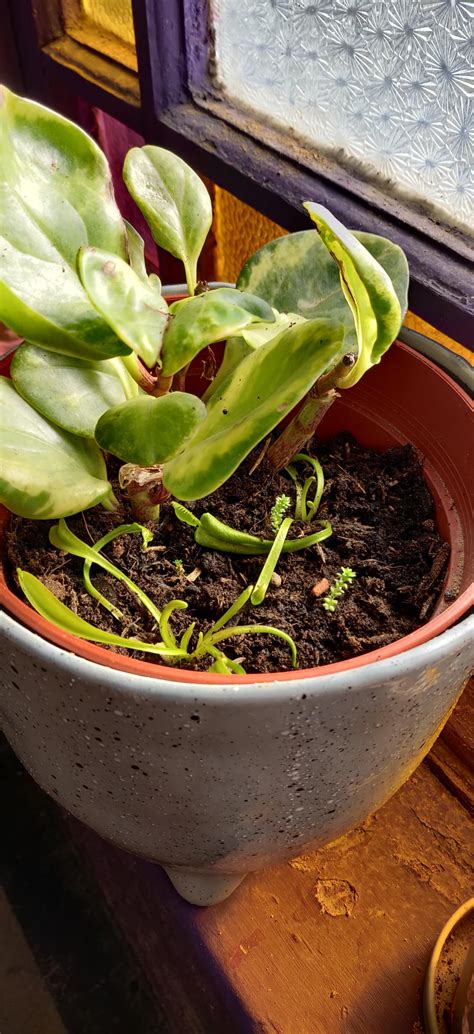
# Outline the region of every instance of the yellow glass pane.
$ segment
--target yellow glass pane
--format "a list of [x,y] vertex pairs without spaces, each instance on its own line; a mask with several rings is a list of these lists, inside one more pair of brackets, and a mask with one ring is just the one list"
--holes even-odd
[[84,15],[100,29],[118,37],[124,42],[134,47],[135,41],[132,11],[132,0],[81,0],[81,8]]
[[267,242],[286,233],[284,229],[226,191],[216,186],[214,190],[214,220],[213,229],[217,243],[216,256],[216,280],[234,281],[247,258]]

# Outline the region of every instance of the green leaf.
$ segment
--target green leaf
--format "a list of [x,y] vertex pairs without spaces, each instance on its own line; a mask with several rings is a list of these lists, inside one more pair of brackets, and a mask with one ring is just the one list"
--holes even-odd
[[213,638],[214,634],[224,627],[235,615],[241,611],[251,597],[254,587],[253,585],[248,585],[233,603],[217,621],[211,627],[206,634],[205,639]]
[[39,519],[49,519],[74,514],[102,502],[111,509],[114,499],[102,454],[94,442],[75,437],[51,424],[19,396],[10,380],[0,377],[0,501],[13,512],[23,517]]
[[292,637],[282,630],[271,626],[255,624],[251,625],[237,626],[226,628],[222,631],[212,636],[212,643],[221,642],[228,638],[250,634],[269,634],[280,638],[289,645],[291,654],[293,668],[297,668],[297,652],[296,645]]
[[306,201],[304,206],[315,223],[320,237],[338,266],[342,291],[351,309],[355,324],[358,344],[358,358],[356,364],[337,386],[348,387],[356,383],[371,366],[379,362],[383,354],[397,336],[402,320],[401,306],[389,275],[361,242],[349,231],[325,207]]
[[304,317],[293,313],[280,313],[273,308],[274,318],[273,322],[264,321],[252,324],[240,332],[240,337],[231,337],[227,340],[222,361],[216,374],[203,396],[203,400],[207,403],[211,396],[221,389],[222,384],[232,371],[238,366],[241,361],[255,349],[273,338],[283,331],[298,323],[304,322]]
[[[195,541],[206,548],[245,555],[260,555],[267,554],[272,548],[275,540],[260,539],[256,536],[243,532],[228,525],[214,517],[210,512],[204,512],[201,517],[195,532]],[[320,521],[321,527],[318,531],[306,536],[284,541],[282,552],[295,552],[309,547],[331,536],[332,532],[332,527],[329,521]]]
[[11,376],[19,393],[40,413],[54,423],[76,435],[93,438],[96,424],[100,416],[110,408],[117,405],[126,398],[138,395],[140,389],[126,371],[120,359],[112,359],[96,362],[57,354],[32,344],[23,344],[15,353],[11,368]]
[[212,221],[212,208],[209,194],[197,174],[179,157],[164,149],[151,145],[140,148],[132,148],[126,156],[123,172],[125,184],[149,225],[155,242],[184,263],[189,294],[194,294],[197,280],[197,261]]
[[[317,233],[313,229],[287,235],[270,242],[257,251],[245,264],[238,278],[237,287],[244,291],[250,291],[260,296],[279,310],[296,313],[309,319],[318,318],[335,319],[343,323],[345,330],[345,351],[356,351],[358,342],[353,316],[341,289],[338,267]],[[398,246],[382,237],[372,234],[355,232],[351,235],[357,239],[385,270],[392,281],[400,306],[402,319],[407,309],[408,267],[404,253]]]
[[169,621],[173,612],[177,610],[186,610],[188,607],[188,603],[180,599],[171,599],[165,606],[162,611],[159,626],[162,639],[166,645],[172,648],[176,648],[177,645],[175,637],[169,626]]
[[158,398],[145,395],[125,402],[105,412],[98,422],[95,434],[96,440],[103,449],[114,454],[124,461],[146,467],[153,466],[169,459],[182,449],[184,445],[205,417],[206,407],[197,396],[183,392],[175,392]]
[[175,302],[170,307],[171,320],[164,337],[162,358],[164,375],[170,376],[184,367],[206,346],[235,334],[258,321],[272,322],[275,318],[272,309],[265,301],[252,295],[240,292],[232,288],[218,288],[195,297]]
[[164,643],[150,644],[137,639],[127,638],[97,628],[76,614],[56,597],[38,578],[28,572],[17,569],[18,578],[21,588],[32,607],[43,617],[57,627],[70,634],[86,640],[136,650],[158,654],[165,657],[181,657],[186,655],[181,650],[167,648]]
[[[89,563],[89,565],[96,564],[119,581],[123,582],[132,593],[136,596],[158,624],[161,618],[161,612],[143,590],[119,568],[100,553],[101,546],[106,544],[103,539],[91,546],[84,542],[70,530],[66,522],[62,518],[57,524],[51,527],[49,533],[50,542],[59,549],[78,557]],[[104,536],[105,539],[111,540],[113,536],[109,532],[109,536]],[[122,532],[127,526],[123,525],[121,529]]]
[[92,303],[124,343],[141,357],[148,367],[153,368],[159,359],[163,337],[168,321],[168,306],[154,282],[144,281],[125,261],[105,251],[94,248],[80,249],[78,260],[79,275]]
[[253,352],[252,346],[248,345],[242,336],[228,338],[226,343],[221,363],[213,379],[208,386],[202,397],[206,405],[213,395],[220,392],[228,378],[242,361]]
[[[140,534],[142,537],[143,549],[146,549],[149,543],[153,538],[153,533],[144,526],[134,522],[135,523],[121,525],[111,530],[100,539],[92,545],[92,549],[96,552],[98,552],[117,537],[123,534]],[[90,575],[91,567],[91,559],[85,559],[83,569],[83,579],[86,590],[117,618],[121,619],[123,616],[122,612],[99,592],[92,583]]]
[[306,393],[318,377],[337,361],[343,352],[342,344],[343,328],[325,321],[313,320],[292,327],[254,351],[242,361],[224,384],[220,392],[212,396],[208,403],[206,416],[181,457],[177,456],[164,466],[163,482],[174,496],[185,501],[200,498],[214,491],[229,477],[255,445],[271,431]]
[[198,518],[188,509],[179,503],[172,501],[171,504],[174,510],[176,516],[181,522],[193,527],[198,527],[200,522]]
[[284,546],[284,543],[292,523],[292,518],[285,518],[282,522],[278,530],[271,548],[256,582],[251,597],[251,601],[254,606],[262,603],[266,595],[271,578],[274,572]]
[[0,87],[0,286],[0,319],[20,336],[55,351],[90,359],[101,359],[127,353],[127,349],[90,304],[77,276],[76,257],[79,247],[90,244],[100,246],[118,255],[125,255],[125,228],[113,196],[110,174],[105,157],[92,139],[70,121],[34,102],[17,97],[4,87]]

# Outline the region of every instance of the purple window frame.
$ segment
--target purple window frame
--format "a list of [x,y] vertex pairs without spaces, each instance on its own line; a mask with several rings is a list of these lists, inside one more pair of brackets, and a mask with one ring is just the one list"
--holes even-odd
[[78,95],[139,131],[147,140],[175,150],[203,174],[290,231],[309,228],[300,200],[313,197],[328,207],[349,227],[381,234],[397,242],[407,253],[411,271],[410,308],[422,318],[472,350],[474,338],[474,290],[472,238],[458,230],[442,225],[404,201],[386,197],[381,190],[364,183],[346,169],[311,156],[310,162],[286,135],[267,128],[237,110],[219,94],[209,72],[212,55],[212,34],[209,30],[206,0],[133,0],[133,8],[141,95],[139,105],[133,97],[119,96],[56,62],[39,48],[31,0],[7,0],[26,93],[67,112],[67,96]]

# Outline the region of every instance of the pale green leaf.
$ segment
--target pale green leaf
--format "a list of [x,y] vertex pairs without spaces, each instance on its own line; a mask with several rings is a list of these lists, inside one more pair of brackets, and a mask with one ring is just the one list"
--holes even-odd
[[148,367],[153,368],[159,359],[163,337],[168,321],[168,306],[154,280],[144,281],[125,261],[105,251],[93,248],[80,249],[78,260],[79,275],[92,303],[112,327],[120,339],[141,357]]
[[100,246],[119,255],[125,255],[125,228],[113,196],[110,174],[105,157],[92,139],[67,119],[32,101],[19,98],[4,87],[0,87],[0,318],[20,336],[50,349],[90,359],[100,359],[127,353],[127,349],[89,303],[76,272],[76,257],[79,247],[90,244]]
[[100,548],[130,526],[122,525],[120,531],[115,530],[104,537],[92,546],[82,540],[70,530],[65,520],[61,519],[58,524],[51,527],[49,533],[50,542],[58,548],[82,559],[90,565],[95,563],[116,579],[123,582],[132,593],[136,596],[158,624],[161,618],[161,612],[143,590],[124,572],[101,554]]
[[357,382],[367,369],[379,362],[383,354],[397,336],[403,317],[400,303],[389,275],[363,244],[349,231],[325,207],[306,201],[304,206],[315,223],[320,237],[338,266],[342,291],[352,312],[356,329],[358,348],[358,362],[341,382],[340,386],[347,387]]
[[204,393],[203,398],[206,403],[221,387],[227,377],[250,352],[275,337],[285,329],[304,321],[304,317],[293,313],[279,313],[276,309],[272,309],[275,317],[273,322],[264,321],[252,324],[240,332],[239,337],[230,337],[226,343],[222,360],[215,376]]
[[96,424],[100,416],[110,408],[119,404],[129,397],[137,396],[140,389],[126,371],[119,358],[95,362],[57,354],[31,344],[23,344],[15,353],[11,368],[11,376],[19,393],[40,413],[49,420],[76,435],[93,438]]
[[197,280],[197,261],[212,221],[212,208],[209,194],[199,177],[181,158],[162,148],[150,145],[139,148],[133,148],[127,154],[124,165],[123,175],[126,186],[149,224],[153,237],[157,244],[182,261],[185,268],[189,293],[194,294]]
[[183,455],[177,456],[164,466],[163,483],[177,499],[188,500],[200,498],[214,491],[229,477],[255,445],[278,424],[324,372],[335,363],[342,354],[343,327],[326,321],[313,320],[292,327],[254,351],[244,359],[229,377],[218,394],[213,395],[208,403],[206,417],[189,443]]
[[18,580],[21,588],[32,607],[43,617],[61,630],[85,640],[147,652],[158,654],[165,657],[173,657],[184,656],[183,652],[178,649],[170,649],[163,643],[150,644],[137,639],[128,638],[97,628],[79,616],[63,603],[35,576],[27,572],[17,569]]
[[98,422],[95,434],[96,439],[101,447],[117,456],[123,461],[147,467],[162,463],[183,449],[184,445],[205,417],[206,409],[204,404],[197,396],[184,392],[174,392],[161,397],[142,396],[123,403],[105,413]]
[[274,316],[271,307],[264,301],[252,295],[240,292],[232,288],[219,288],[194,297],[175,302],[170,307],[171,319],[164,336],[162,352],[162,369],[164,375],[172,375],[188,364],[205,346],[227,338],[260,321],[273,322]]
[[10,380],[0,376],[0,501],[9,509],[20,516],[38,519],[49,519],[74,514],[101,502],[110,508],[113,504],[113,495],[102,454],[95,443],[72,435],[52,425],[19,396]]
[[[245,264],[238,278],[237,285],[243,291],[250,291],[260,296],[281,311],[297,313],[309,319],[318,318],[335,319],[343,323],[345,330],[345,351],[356,351],[358,346],[357,336],[353,315],[341,289],[338,267],[317,233],[311,230],[286,235],[270,242],[257,251]],[[399,247],[386,239],[372,234],[355,232],[353,236],[370,252],[390,277],[400,305],[401,317],[405,314],[407,306],[408,268],[404,253]]]

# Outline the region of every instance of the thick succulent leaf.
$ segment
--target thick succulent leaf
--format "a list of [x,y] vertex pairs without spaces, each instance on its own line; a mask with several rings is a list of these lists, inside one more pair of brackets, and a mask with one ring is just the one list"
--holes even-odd
[[126,156],[123,172],[124,181],[130,193],[142,212],[150,227],[153,237],[157,244],[182,261],[185,267],[187,284],[190,294],[194,293],[197,280],[197,261],[212,221],[212,208],[209,194],[197,174],[179,157],[164,149],[151,145],[140,148],[132,148]]
[[26,518],[48,519],[71,515],[102,502],[110,508],[113,503],[113,496],[102,455],[95,442],[75,437],[48,422],[18,395],[12,382],[4,377],[0,377],[0,501],[13,512]]
[[252,324],[261,321],[272,323],[275,318],[272,308],[263,300],[253,295],[241,292],[232,288],[219,288],[194,297],[173,303],[170,307],[171,319],[164,336],[162,352],[162,367],[164,375],[172,375],[184,367],[206,346],[236,334]]
[[208,404],[206,417],[184,452],[165,465],[163,472],[163,483],[177,499],[190,500],[200,498],[214,491],[229,477],[255,445],[274,428],[326,370],[337,362],[343,351],[342,344],[343,326],[314,319],[294,326],[254,351],[242,361],[229,377],[218,394],[213,395]]
[[79,275],[92,304],[114,329],[118,337],[142,358],[151,369],[158,361],[161,349],[163,336],[168,320],[168,306],[160,291],[161,286],[159,279],[144,281],[125,261],[105,251],[94,248],[80,249],[78,260]]
[[[353,316],[341,289],[338,267],[317,233],[311,229],[287,235],[270,242],[257,251],[245,264],[238,278],[237,287],[244,291],[250,291],[260,296],[281,311],[298,313],[308,319],[319,318],[336,319],[344,324],[346,351],[356,350],[358,342]],[[402,250],[396,245],[382,237],[373,234],[354,232],[353,236],[362,243],[389,275],[398,298],[402,319],[407,307],[408,269],[406,258]]]
[[91,138],[71,122],[34,102],[17,97],[4,87],[0,89],[0,318],[21,336],[56,351],[96,359],[128,353],[124,346],[91,305],[80,283],[75,267],[77,251],[82,245],[93,244],[125,257],[125,228],[113,196],[109,170],[105,157]]
[[391,279],[380,264],[357,238],[325,208],[312,202],[305,202],[304,206],[315,223],[320,237],[337,264],[339,269],[341,288],[353,314],[358,342],[358,357],[356,365],[342,382],[340,386],[349,386],[357,382],[367,369],[379,361],[386,350],[396,337],[402,322],[401,307]]
[[253,349],[257,348],[264,344],[280,333],[284,330],[304,321],[305,317],[295,313],[281,312],[274,310],[274,322],[264,322],[252,325],[242,330],[241,335],[246,343]]
[[17,349],[12,362],[11,375],[18,391],[35,409],[49,420],[74,434],[94,439],[95,426],[100,416],[110,408],[119,404],[127,398],[138,396],[140,389],[127,372],[120,359],[112,359],[96,362],[57,354],[32,344],[24,344]]
[[226,343],[222,360],[215,376],[203,396],[204,401],[208,401],[216,392],[220,391],[225,380],[241,361],[255,349],[279,334],[285,329],[304,321],[304,317],[293,313],[280,313],[274,308],[274,322],[263,321],[253,324],[242,330],[240,336],[229,338]]
[[175,392],[158,398],[143,396],[129,401],[109,410],[99,420],[96,429],[96,439],[101,447],[117,456],[123,461],[147,467],[162,463],[180,451],[205,417],[206,409],[204,404],[197,396],[184,392]]

